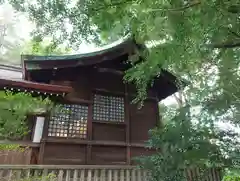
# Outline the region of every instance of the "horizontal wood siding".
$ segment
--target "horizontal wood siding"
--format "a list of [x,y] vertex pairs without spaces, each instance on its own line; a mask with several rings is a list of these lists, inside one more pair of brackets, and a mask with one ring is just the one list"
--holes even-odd
[[82,145],[76,145],[60,143],[46,143],[45,146],[43,158],[43,163],[46,164],[57,164],[55,165],[61,164],[66,165],[70,164],[74,165],[85,164],[86,162],[86,146]]
[[120,92],[124,93],[125,90],[123,80],[123,76],[113,74],[109,73],[97,73],[97,71],[94,75],[93,82],[93,87],[96,89],[103,89],[109,91],[116,92]]
[[149,137],[148,131],[153,128],[157,125],[157,115],[155,107],[156,107],[157,102],[148,100],[150,101],[144,101],[144,106],[140,109],[138,109],[137,105],[133,104],[130,105],[130,141],[134,143],[144,143]]
[[93,140],[98,140],[115,141],[121,141],[125,142],[125,125],[123,124],[112,124],[106,123],[94,122],[93,125]]
[[92,149],[92,161],[94,164],[107,165],[111,165],[126,164],[126,148],[124,147],[105,146],[93,146]]
[[15,164],[13,165],[20,164],[26,165],[30,164],[31,160],[32,152],[32,150],[33,149],[29,148],[22,151],[17,151],[5,150],[1,150],[0,153],[0,165],[7,164]]

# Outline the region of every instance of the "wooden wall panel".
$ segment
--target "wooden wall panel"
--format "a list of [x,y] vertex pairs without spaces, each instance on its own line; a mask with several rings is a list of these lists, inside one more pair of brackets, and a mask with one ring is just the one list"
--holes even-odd
[[113,165],[126,164],[126,149],[125,147],[121,147],[105,146],[93,146],[92,149],[92,161],[94,164],[105,165]]
[[33,147],[32,150],[32,152],[30,164],[38,164],[39,151],[39,147]]
[[26,165],[30,164],[31,160],[32,152],[32,148],[27,148],[23,151],[13,150],[1,150],[0,153],[0,165],[8,164],[9,166],[10,164],[17,165]]
[[43,164],[53,164],[51,165],[58,164],[74,165],[81,164],[85,164],[86,162],[86,146],[82,145],[75,145],[60,143],[46,143],[45,148],[43,160]]
[[140,109],[137,108],[137,105],[131,104],[130,107],[130,139],[132,143],[144,143],[149,137],[148,131],[153,128],[157,125],[157,113],[156,106],[157,102],[153,101],[145,101],[144,106]]
[[107,124],[101,123],[95,123],[94,121],[93,126],[93,140],[97,140],[114,141],[125,141],[125,135],[126,137],[125,130],[125,125],[121,124],[111,124],[105,123]]
[[94,88],[99,89],[104,89],[108,91],[111,91],[120,92],[124,93],[125,89],[123,81],[123,76],[117,75],[110,73],[105,73],[101,72],[103,73],[98,73],[94,74],[93,82]]
[[91,90],[91,77],[89,76],[85,76],[81,77],[78,77],[76,81],[72,83],[72,88],[73,86],[74,91],[68,94],[66,98],[69,99],[69,98],[73,100],[74,98],[76,99],[80,99],[89,100],[92,93]]
[[[104,91],[103,95],[119,95],[124,96],[124,93],[134,93],[135,91],[133,86],[129,88],[123,84],[123,76],[105,72],[98,72],[94,70],[90,72],[86,71],[75,72],[76,76],[71,79],[71,85],[74,89],[74,91],[65,96],[67,102],[71,102],[77,104],[82,104],[89,105],[88,126],[88,136],[87,140],[75,140],[76,142],[72,145],[70,139],[65,141],[60,142],[63,138],[52,138],[52,142],[46,142],[50,138],[44,137],[46,141],[43,154],[43,164],[79,165],[84,164],[110,164],[114,165],[123,164],[130,164],[130,157],[139,156],[139,153],[145,153],[143,148],[132,148],[130,143],[142,143],[148,139],[148,131],[156,126],[157,120],[157,115],[156,108],[157,102],[149,99],[145,103],[143,108],[139,110],[137,109],[137,105],[126,106],[125,123],[115,124],[116,123],[98,122],[92,122],[92,96],[94,92],[98,92],[100,94]],[[134,97],[127,94],[125,94],[125,103],[128,103]],[[61,78],[61,81],[68,81]],[[151,94],[154,98],[154,93],[150,93]]]

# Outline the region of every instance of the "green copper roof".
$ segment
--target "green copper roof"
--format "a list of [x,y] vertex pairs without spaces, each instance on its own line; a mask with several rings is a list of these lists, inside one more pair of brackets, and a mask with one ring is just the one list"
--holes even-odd
[[43,69],[60,68],[67,67],[82,66],[91,65],[99,63],[103,61],[113,59],[122,55],[126,54],[132,50],[135,45],[135,43],[131,37],[127,36],[122,39],[111,44],[98,49],[97,51],[87,53],[71,55],[51,56],[46,56],[26,55],[22,55],[22,57],[21,58],[27,70],[36,70]]
[[35,61],[40,61],[59,60],[71,60],[76,59],[87,58],[96,56],[104,54],[108,52],[114,51],[122,47],[124,47],[124,45],[130,44],[132,43],[133,45],[133,40],[128,34],[127,36],[119,40],[114,42],[111,44],[96,49],[96,51],[87,53],[76,54],[72,55],[62,55],[58,56],[52,55],[48,56],[30,55],[22,55],[22,59],[24,62]]

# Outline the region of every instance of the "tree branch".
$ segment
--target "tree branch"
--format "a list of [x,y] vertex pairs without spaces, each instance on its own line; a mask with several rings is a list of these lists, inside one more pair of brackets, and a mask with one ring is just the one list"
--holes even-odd
[[233,48],[240,47],[240,40],[238,40],[234,42],[233,41],[229,41],[220,43],[211,44],[210,46],[213,48]]
[[[149,9],[145,11],[142,12],[147,12],[162,11],[182,11],[197,5],[201,4],[201,2],[199,1],[195,1],[197,2],[194,2],[190,4],[188,4],[182,7],[176,8],[169,8],[171,9],[163,8],[153,9]],[[123,5],[127,3],[132,3],[135,1],[129,0],[125,0],[127,1],[119,2],[118,2],[110,4],[103,6],[102,6],[98,8],[93,9],[93,11],[97,11],[96,12],[101,10],[105,10],[112,7]]]
[[148,12],[163,11],[183,11],[189,8],[193,7],[197,5],[200,5],[201,3],[202,2],[198,1],[184,6],[183,7],[175,8],[166,9],[162,8],[154,9],[150,9],[146,11],[143,12]]
[[239,38],[240,38],[240,34],[237,33],[233,31],[229,28],[227,28],[230,33]]
[[231,5],[229,8],[228,6],[228,10],[227,8],[228,12],[235,14],[240,13],[240,5],[236,4],[237,5]]
[[103,6],[97,7],[99,8],[94,8],[93,11],[97,12],[103,10],[105,10],[112,7],[123,5],[129,3],[133,3],[133,1],[131,0],[125,0],[127,1],[119,2],[118,2],[110,4]]

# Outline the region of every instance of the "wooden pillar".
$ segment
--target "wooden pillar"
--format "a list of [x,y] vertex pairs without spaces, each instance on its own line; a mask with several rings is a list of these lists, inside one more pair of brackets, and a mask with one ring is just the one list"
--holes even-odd
[[131,164],[131,160],[130,143],[130,105],[129,107],[130,102],[128,90],[128,86],[129,85],[125,84],[125,121],[126,125],[125,129],[126,137],[126,162],[129,166]]
[[155,107],[156,117],[156,126],[158,127],[162,127],[163,126],[162,123],[160,114],[159,109],[159,101],[157,97],[156,99]]
[[43,164],[44,157],[45,145],[46,141],[44,139],[40,144],[39,154],[38,159],[38,164]]
[[[93,112],[93,100],[94,94],[91,94],[90,97],[90,103],[88,107],[88,113],[87,128],[87,138],[89,142],[90,141],[91,143],[92,139],[92,128]],[[88,141],[87,145],[86,152],[87,150],[86,160],[86,164],[91,164],[92,150],[92,146]]]
[[45,114],[45,120],[44,124],[42,137],[40,145],[38,160],[38,164],[43,164],[44,159],[44,155],[46,140],[48,136],[48,129],[50,117],[50,113],[46,113],[48,114]]

